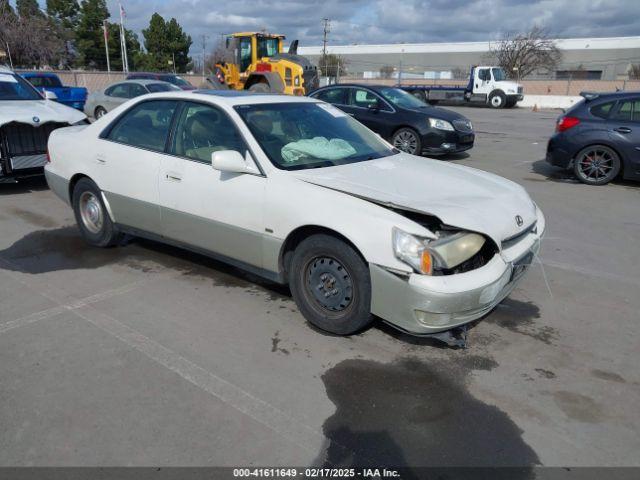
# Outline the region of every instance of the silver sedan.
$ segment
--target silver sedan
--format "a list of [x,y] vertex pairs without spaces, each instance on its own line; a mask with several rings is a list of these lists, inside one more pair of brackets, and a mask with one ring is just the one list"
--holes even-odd
[[129,80],[113,84],[100,91],[92,92],[87,99],[84,110],[86,115],[98,119],[108,112],[127,101],[133,98],[150,93],[166,92],[173,91],[180,91],[181,89],[167,82],[155,80]]

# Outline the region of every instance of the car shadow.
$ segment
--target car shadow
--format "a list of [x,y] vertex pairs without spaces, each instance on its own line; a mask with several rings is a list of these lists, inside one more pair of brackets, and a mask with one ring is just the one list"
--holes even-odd
[[[562,183],[580,184],[581,183],[574,175],[572,171],[553,166],[548,163],[544,160],[539,160],[532,163],[532,172],[546,177],[546,180]],[[618,177],[611,182],[612,184],[636,190],[637,190],[640,183]]]
[[437,160],[448,161],[461,160],[469,158],[470,154],[466,151],[465,152],[453,153],[441,155],[427,155],[429,154],[422,155],[426,158]]
[[49,188],[44,175],[40,176],[37,176],[21,179],[14,183],[0,183],[0,196],[16,195],[18,194],[31,193],[35,191],[41,191],[46,190]]

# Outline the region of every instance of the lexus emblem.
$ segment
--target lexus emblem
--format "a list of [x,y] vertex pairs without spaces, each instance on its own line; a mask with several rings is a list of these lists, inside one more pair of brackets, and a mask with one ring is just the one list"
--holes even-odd
[[524,222],[523,218],[519,215],[516,215],[515,220],[518,227],[520,227],[522,226]]
[[39,123],[40,121],[39,117],[35,116],[32,119],[34,123]]

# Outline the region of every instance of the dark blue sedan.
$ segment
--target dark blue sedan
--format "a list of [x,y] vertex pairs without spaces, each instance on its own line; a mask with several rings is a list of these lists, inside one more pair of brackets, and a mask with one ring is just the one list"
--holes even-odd
[[584,100],[566,111],[557,121],[556,132],[548,142],[546,160],[550,164],[567,169],[572,169],[579,181],[591,185],[603,185],[620,176],[626,179],[640,180],[640,92],[592,93],[582,92]]

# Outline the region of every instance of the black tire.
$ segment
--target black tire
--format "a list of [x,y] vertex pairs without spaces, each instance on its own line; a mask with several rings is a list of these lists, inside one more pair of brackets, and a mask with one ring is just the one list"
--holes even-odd
[[391,141],[392,145],[402,151],[415,155],[420,155],[422,150],[420,137],[416,131],[411,128],[406,127],[398,130],[393,134]]
[[418,99],[425,103],[427,103],[425,92],[421,90],[416,90],[410,93]]
[[74,185],[72,196],[72,204],[77,224],[83,237],[88,244],[99,247],[107,247],[115,245],[121,241],[122,235],[117,229],[111,220],[102,199],[101,191],[93,181],[87,178],[82,178]]
[[106,114],[108,112],[102,107],[100,106],[96,108],[94,112],[94,117],[96,120],[100,118]]
[[497,109],[504,108],[506,105],[507,98],[503,91],[495,90],[490,94],[489,99],[489,104],[492,108]]
[[263,93],[268,93],[272,92],[268,84],[264,83],[260,82],[262,83],[256,83],[250,86],[248,90],[252,92]]
[[371,283],[368,265],[351,246],[333,236],[318,233],[302,241],[294,251],[289,270],[289,284],[292,295],[300,311],[307,321],[319,329],[338,335],[350,335],[367,327],[374,320],[371,311]]
[[612,149],[603,145],[593,145],[583,149],[575,156],[574,163],[574,173],[577,179],[583,183],[590,185],[605,185],[617,177],[620,172],[621,166],[620,156]]
[[518,100],[516,99],[510,99],[508,98],[506,102],[505,108],[512,108],[516,105]]

